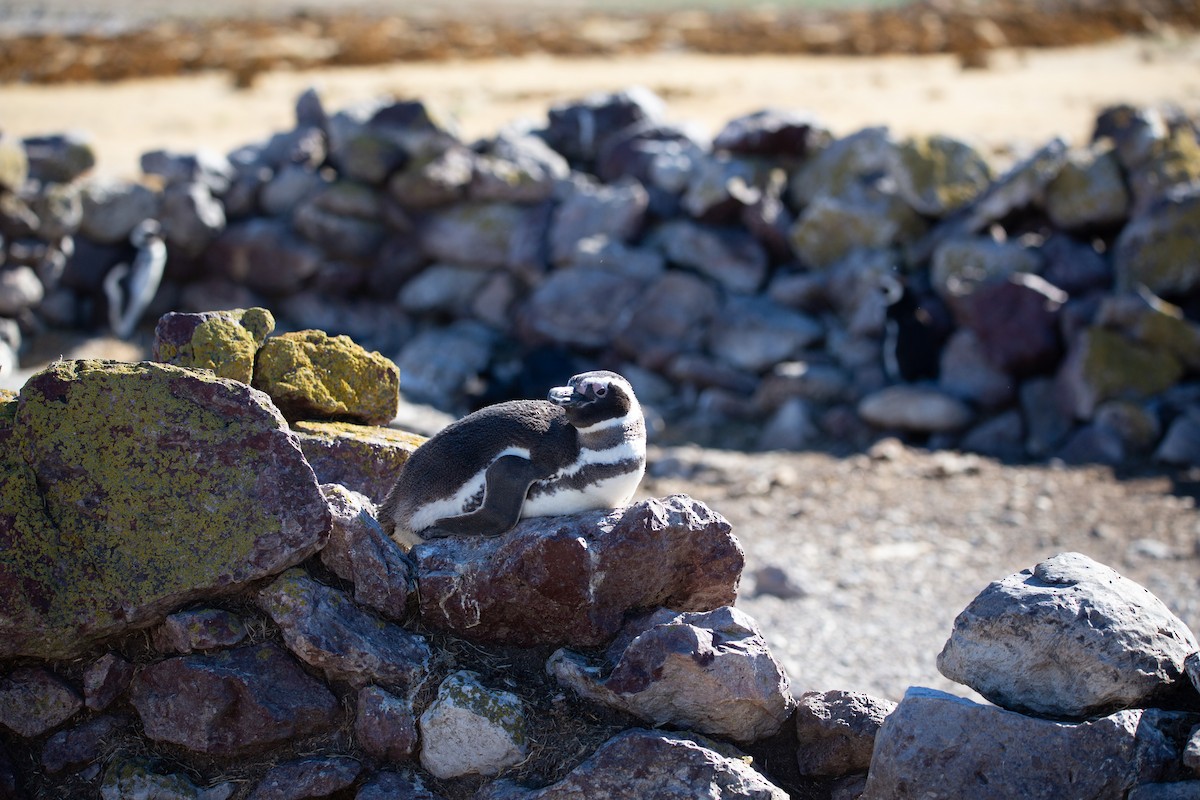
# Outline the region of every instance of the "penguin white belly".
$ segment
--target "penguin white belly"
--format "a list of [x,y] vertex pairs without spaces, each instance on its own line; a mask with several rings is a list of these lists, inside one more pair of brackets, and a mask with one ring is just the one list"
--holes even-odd
[[[551,478],[537,483],[532,487],[521,511],[521,517],[565,515],[587,510],[619,507],[628,504],[641,480],[645,466],[644,444],[627,441],[610,449],[599,451],[584,450],[578,461]],[[610,467],[606,474],[597,475],[594,479],[583,481],[572,479],[589,467]]]
[[[413,512],[410,522],[411,529],[418,532],[435,525],[439,520],[469,512],[480,506],[484,500],[487,468],[485,468],[464,481],[453,495],[432,500],[424,504]],[[529,451],[523,448],[509,447],[497,454],[493,461],[504,456],[515,455],[528,459],[530,455]]]

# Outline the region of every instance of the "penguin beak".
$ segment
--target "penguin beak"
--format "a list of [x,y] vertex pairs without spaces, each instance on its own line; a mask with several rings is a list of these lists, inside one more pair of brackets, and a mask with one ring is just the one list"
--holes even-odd
[[580,399],[575,393],[573,387],[569,386],[551,388],[548,396],[548,400],[562,407],[568,407],[577,403]]

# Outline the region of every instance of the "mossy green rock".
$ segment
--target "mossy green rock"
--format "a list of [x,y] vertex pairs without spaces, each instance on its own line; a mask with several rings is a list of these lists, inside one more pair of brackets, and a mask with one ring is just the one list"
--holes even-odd
[[1166,349],[1149,347],[1129,339],[1122,333],[1093,326],[1081,333],[1071,348],[1059,372],[1057,380],[1067,405],[1078,419],[1090,419],[1103,401],[1115,399],[1137,400],[1153,396],[1174,385],[1183,376],[1184,368],[1178,358]]
[[29,167],[27,155],[20,140],[10,135],[0,134],[0,189],[14,192],[20,189],[28,176]]
[[323,545],[331,524],[328,507],[297,441],[267,396],[241,383],[220,379],[208,373],[148,362],[60,361],[30,378],[22,390],[11,425],[0,425],[0,586],[0,657],[71,658],[102,638],[153,623],[182,604],[228,592],[300,562]]
[[1066,164],[1046,188],[1044,202],[1048,217],[1057,228],[1074,229],[1119,223],[1129,214],[1131,199],[1117,156],[1110,150],[1078,150],[1069,152]]
[[382,504],[409,456],[427,439],[423,436],[391,428],[340,422],[300,421],[292,425],[305,456],[322,484],[338,484],[364,495],[377,505]]
[[259,351],[253,385],[268,393],[289,420],[314,419],[346,420],[382,425],[395,417],[399,404],[399,370],[393,362],[376,352],[369,352],[345,336],[329,336],[322,331],[309,330],[283,334],[267,340]]
[[1132,219],[1121,232],[1114,245],[1113,261],[1118,291],[1132,291],[1142,284],[1156,295],[1175,296],[1189,292],[1200,286],[1200,266],[1197,261],[1197,244],[1200,240],[1200,192],[1193,191],[1175,197]]
[[789,242],[793,251],[803,264],[818,270],[830,268],[857,249],[877,249],[914,238],[924,229],[920,219],[899,197],[878,195],[851,199],[840,199],[828,196],[819,197],[807,206],[788,233]]
[[275,327],[275,320],[269,310],[256,308],[194,313],[171,312],[163,316],[156,326],[153,359],[183,367],[213,370],[218,377],[227,378],[249,384],[252,380],[257,351]]
[[947,136],[934,135],[910,138],[900,143],[891,152],[889,171],[896,181],[899,194],[915,211],[928,216],[943,216],[961,207],[979,195],[988,185],[992,177],[990,168],[985,159],[969,144]]

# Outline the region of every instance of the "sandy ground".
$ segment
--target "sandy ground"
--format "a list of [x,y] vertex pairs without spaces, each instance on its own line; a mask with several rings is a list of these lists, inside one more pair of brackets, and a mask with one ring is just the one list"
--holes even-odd
[[422,99],[456,118],[466,139],[488,136],[518,118],[541,122],[552,103],[634,85],[646,85],[666,99],[671,120],[694,123],[711,135],[732,117],[770,106],[809,111],[840,136],[870,125],[889,125],[897,134],[942,133],[971,140],[994,152],[1036,146],[1058,134],[1075,143],[1088,140],[1096,112],[1113,103],[1154,104],[1170,101],[1193,113],[1200,112],[1200,35],[1133,39],[1070,49],[996,52],[989,69],[962,70],[953,56],[895,56],[871,59],[838,57],[728,57],[670,53],[612,59],[532,57],[506,60],[430,63],[264,74],[251,90],[235,90],[227,74],[214,74],[103,85],[0,85],[0,131],[21,136],[69,130],[87,131],[95,138],[100,173],[136,176],[139,154],[157,148],[189,152],[204,146],[224,151],[291,127],[294,98],[308,86],[317,87],[330,111],[383,94]]

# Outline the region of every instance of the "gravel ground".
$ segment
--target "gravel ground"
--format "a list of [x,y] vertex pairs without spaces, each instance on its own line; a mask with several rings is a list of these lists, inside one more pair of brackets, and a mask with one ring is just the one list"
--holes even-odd
[[[975,456],[910,449],[893,440],[883,440],[868,453],[841,458],[821,453],[751,454],[686,447],[653,450],[643,496],[688,492],[727,517],[746,551],[747,563],[738,605],[755,618],[789,674],[795,692],[833,689],[854,690],[899,700],[910,685],[928,686],[979,699],[973,692],[940,676],[935,659],[950,634],[954,618],[987,584],[1065,550],[1081,552],[1149,588],[1195,631],[1200,623],[1200,562],[1196,550],[1200,525],[1195,510],[1196,475],[1155,472],[1116,475],[1108,468],[1067,468],[1060,465],[1009,466]],[[789,599],[756,592],[756,573],[765,566],[783,569],[802,596]]]

